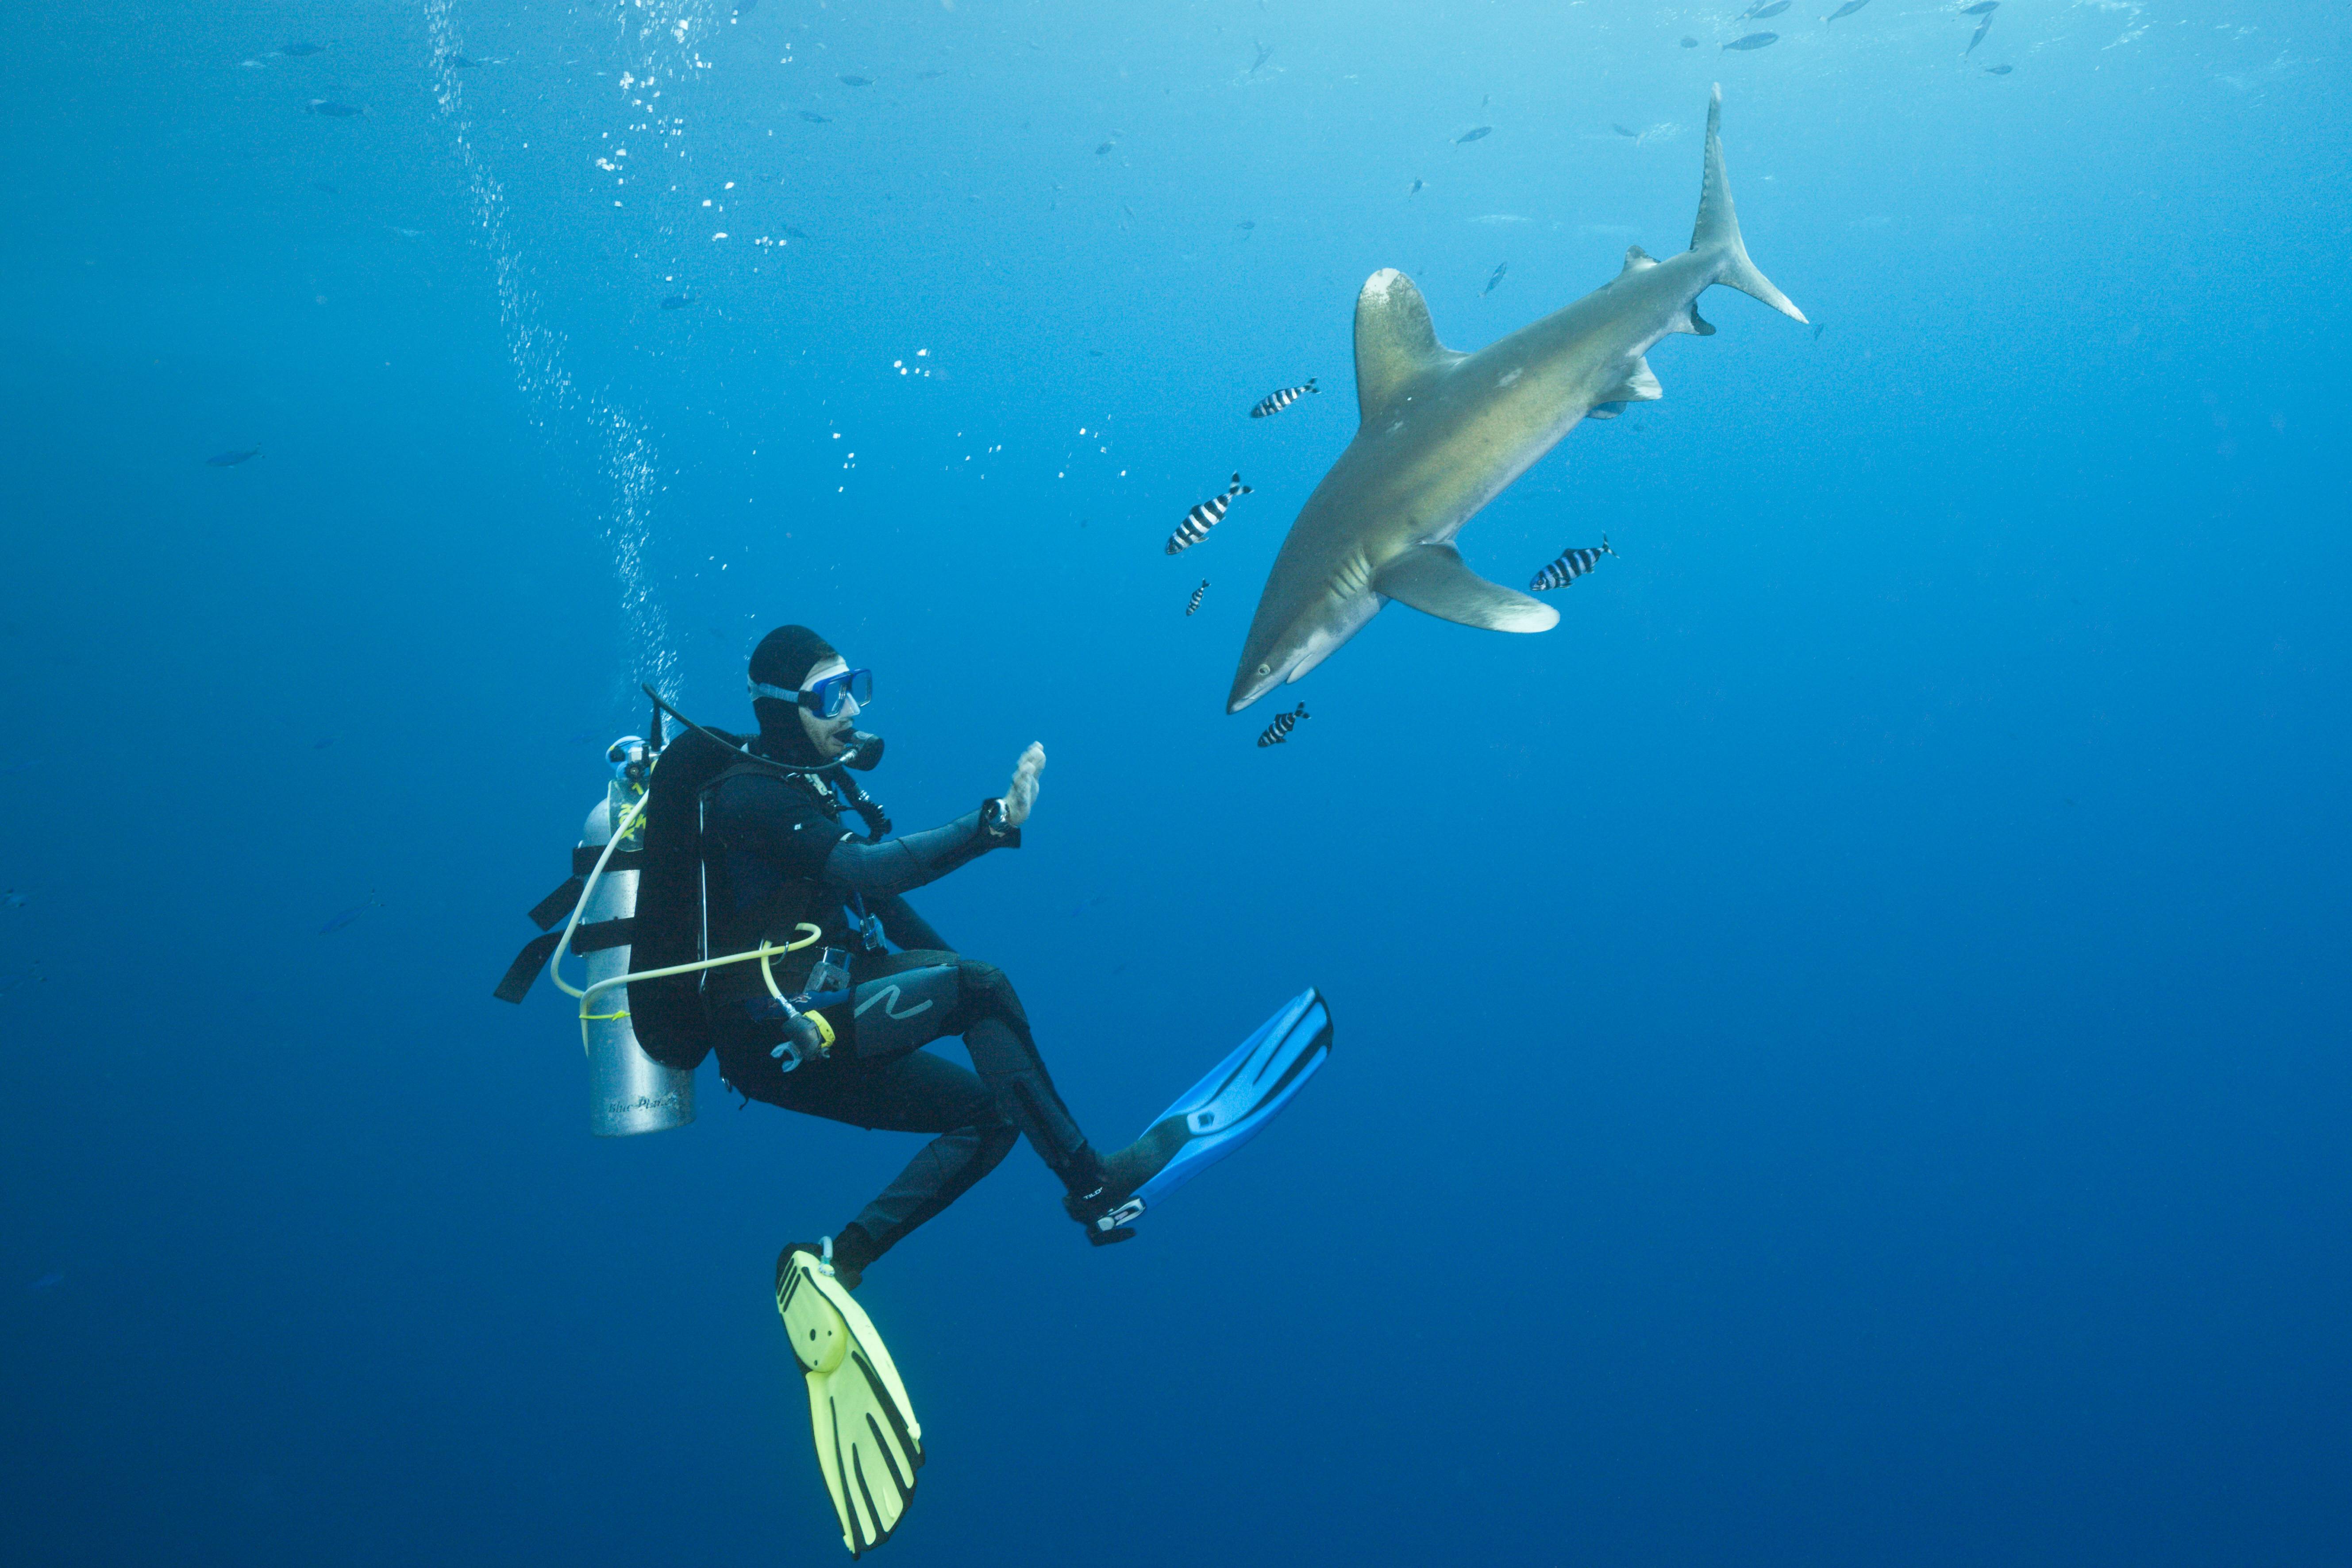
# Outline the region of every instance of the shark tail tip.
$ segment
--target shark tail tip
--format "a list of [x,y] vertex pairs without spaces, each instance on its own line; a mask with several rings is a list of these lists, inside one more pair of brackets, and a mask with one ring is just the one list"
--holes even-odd
[[1721,264],[1715,280],[1747,293],[1800,322],[1809,324],[1800,309],[1759,271],[1746,250],[1727,181],[1719,135],[1721,98],[1719,84],[1716,84],[1710,102],[1705,150],[1702,196],[1691,243],[1692,250],[1713,249],[1720,253]]

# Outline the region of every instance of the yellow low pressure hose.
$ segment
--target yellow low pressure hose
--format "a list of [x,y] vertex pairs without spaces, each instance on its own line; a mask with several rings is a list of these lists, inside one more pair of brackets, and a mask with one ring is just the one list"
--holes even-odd
[[572,986],[561,974],[560,962],[611,858],[634,827],[649,802],[649,794],[641,794],[618,822],[587,879],[564,932],[549,961],[549,977],[562,992],[578,999],[584,1052],[588,1050],[587,1023],[625,1017],[626,1011],[597,1016],[590,1010],[595,999],[605,993],[635,981],[667,977],[758,959],[767,988],[779,1001],[785,1000],[773,977],[770,961],[775,955],[804,949],[821,940],[821,928],[804,921],[795,924],[795,940],[781,946],[765,942],[752,950],[709,960],[610,977],[582,989]]

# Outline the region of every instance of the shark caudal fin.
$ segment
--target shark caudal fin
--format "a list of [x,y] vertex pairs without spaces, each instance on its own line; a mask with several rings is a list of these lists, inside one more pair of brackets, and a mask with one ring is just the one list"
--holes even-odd
[[1691,245],[1692,251],[1717,250],[1721,257],[1716,281],[1748,293],[1801,323],[1808,321],[1800,309],[1754,266],[1745,247],[1725,173],[1719,133],[1721,90],[1717,83],[1711,96],[1705,142],[1705,163],[1702,196]]
[[1430,374],[1444,369],[1466,356],[1439,344],[1425,300],[1409,278],[1396,269],[1387,268],[1370,276],[1359,295],[1354,331],[1360,420],[1367,423]]

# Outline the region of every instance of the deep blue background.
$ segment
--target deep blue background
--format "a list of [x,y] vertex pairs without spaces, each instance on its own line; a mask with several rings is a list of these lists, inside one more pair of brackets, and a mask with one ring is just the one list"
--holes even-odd
[[[0,1510],[15,1561],[140,1563],[830,1563],[840,1551],[767,1289],[776,1246],[846,1218],[914,1145],[704,1094],[689,1131],[596,1142],[563,1005],[488,999],[656,673],[709,722],[740,722],[740,655],[768,625],[804,619],[880,672],[881,795],[908,825],[967,809],[1034,737],[1054,759],[1029,839],[919,900],[952,940],[1013,973],[1077,1114],[1112,1143],[1304,982],[1334,999],[1339,1053],[1279,1128],[1110,1253],[1080,1246],[1026,1151],[890,1258],[864,1291],[915,1392],[932,1458],[892,1563],[2275,1563],[2352,1556],[2352,1225],[2346,893],[2347,62],[2336,6],[2011,3],[1965,60],[1969,19],[1899,0],[1733,55],[1737,6],[1010,3],[526,5],[55,8],[16,36],[0,291],[0,662],[15,705],[0,752]],[[1628,242],[1675,251],[1695,210],[1706,88],[1716,79],[1749,249],[1823,331],[1715,292],[1716,337],[1660,345],[1665,400],[1576,433],[1468,529],[1471,561],[1505,582],[1606,531],[1618,547],[1542,638],[1493,637],[1391,609],[1299,688],[1315,718],[1280,752],[1220,707],[1256,590],[1291,515],[1353,430],[1350,303],[1373,268],[1411,270],[1449,343],[1473,349],[1605,281]],[[1235,466],[1257,491],[1178,563],[1160,541]],[[1328,391],[1266,423],[1242,411],[1311,374]]]

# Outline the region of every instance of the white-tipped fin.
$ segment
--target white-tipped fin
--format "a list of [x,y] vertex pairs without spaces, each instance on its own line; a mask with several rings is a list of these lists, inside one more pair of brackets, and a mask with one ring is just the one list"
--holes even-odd
[[1721,92],[1717,83],[1711,97],[1705,143],[1703,192],[1691,245],[1692,251],[1717,251],[1719,258],[1717,281],[1744,291],[1802,323],[1807,320],[1799,308],[1756,268],[1745,249],[1725,171],[1719,135]]
[[1664,395],[1661,384],[1643,357],[1635,356],[1631,361],[1623,376],[1597,401],[1620,402],[1660,400]]
[[1428,375],[1466,357],[1439,344],[1425,300],[1409,278],[1396,269],[1387,268],[1370,276],[1360,294],[1355,321],[1355,345],[1360,419],[1367,423]]
[[1535,633],[1550,629],[1559,620],[1559,611],[1527,595],[1481,579],[1472,572],[1451,543],[1416,545],[1386,563],[1372,577],[1372,591],[1433,616],[1475,627],[1517,633]]
[[1618,417],[1630,402],[1663,399],[1662,386],[1643,358],[1636,355],[1615,383],[1608,388],[1587,412],[1586,417],[1603,420]]

